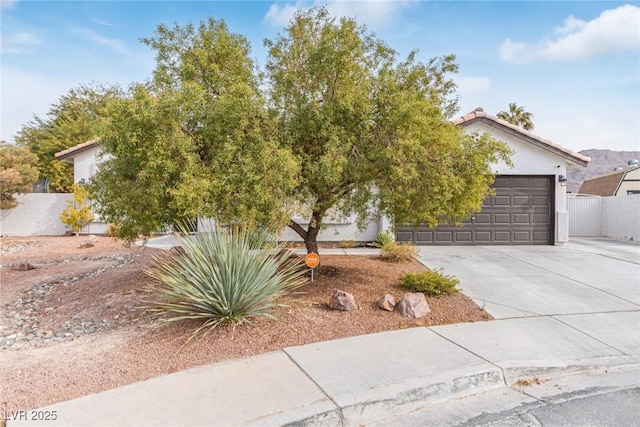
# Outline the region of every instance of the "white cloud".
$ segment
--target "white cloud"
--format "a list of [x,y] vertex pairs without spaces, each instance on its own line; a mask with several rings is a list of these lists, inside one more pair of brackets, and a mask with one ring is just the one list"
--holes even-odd
[[330,14],[337,17],[348,17],[357,18],[359,22],[372,26],[382,24],[389,21],[393,14],[416,3],[416,0],[372,0],[368,1],[364,0],[331,0],[327,1],[316,1],[312,3],[300,1],[293,3],[276,2],[272,4],[264,18],[264,20],[272,25],[280,27],[286,26],[295,13],[300,10],[307,10],[315,4],[321,4],[326,6]]
[[31,33],[23,32],[19,32],[11,35],[2,35],[0,50],[3,54],[21,54],[29,52],[31,48],[41,43],[41,42],[37,36]]
[[102,45],[107,47],[119,53],[126,55],[130,55],[131,53],[130,49],[127,47],[126,43],[121,40],[116,39],[112,39],[105,37],[90,29],[72,28],[70,31],[75,34],[79,35],[83,37],[87,40],[96,44]]
[[533,44],[514,42],[508,37],[501,45],[499,51],[501,60],[505,62],[520,63],[527,63],[535,60],[556,61],[556,62],[578,60],[609,53],[640,49],[640,7],[632,5],[625,5],[615,9],[605,10],[596,18],[587,22],[569,16],[564,22],[562,26],[554,28],[552,34],[540,42]]
[[289,4],[275,3],[271,5],[267,13],[263,20],[274,26],[279,27],[285,27],[297,11],[306,9],[301,2],[293,4]]
[[458,93],[462,95],[473,94],[484,92],[491,87],[491,80],[487,77],[465,76],[458,76],[455,80],[458,86]]

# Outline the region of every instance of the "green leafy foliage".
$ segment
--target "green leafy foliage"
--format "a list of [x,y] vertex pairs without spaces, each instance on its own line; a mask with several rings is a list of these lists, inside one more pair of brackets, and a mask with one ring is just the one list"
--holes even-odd
[[383,245],[380,249],[380,258],[385,261],[391,262],[400,263],[408,262],[412,260],[417,256],[418,252],[416,248],[410,243],[398,243],[393,241]]
[[391,231],[387,230],[382,231],[378,232],[375,238],[372,242],[372,245],[377,248],[381,248],[391,243],[395,242],[395,235]]
[[[290,24],[276,39],[265,41],[268,52],[266,68],[260,73],[250,59],[249,42],[242,36],[229,32],[224,22],[209,19],[196,25],[158,26],[155,37],[143,39],[156,53],[156,66],[151,83],[134,85],[124,97],[112,100],[105,109],[105,122],[100,135],[104,150],[110,157],[93,180],[92,189],[99,214],[108,222],[118,225],[119,236],[130,241],[140,234],[147,235],[177,221],[206,215],[224,223],[238,221],[275,231],[288,224],[304,241],[308,252],[317,252],[317,237],[327,217],[356,215],[360,227],[384,214],[397,223],[436,225],[441,222],[459,223],[479,209],[495,177],[491,166],[498,161],[510,162],[508,146],[485,135],[468,135],[449,121],[458,108],[453,76],[459,69],[452,54],[422,62],[417,61],[415,51],[400,61],[396,52],[351,18],[333,19],[324,7],[317,6],[296,14]],[[290,220],[294,212],[309,221],[304,224]]]
[[417,292],[422,292],[429,296],[441,296],[447,294],[451,294],[459,291],[455,288],[459,283],[458,279],[452,276],[446,275],[440,270],[432,270],[418,273],[407,273],[401,277],[400,287]]
[[97,84],[90,84],[73,88],[66,94],[60,97],[49,109],[46,118],[34,117],[32,121],[22,127],[16,137],[17,145],[27,148],[37,155],[38,159],[36,164],[41,178],[49,178],[51,192],[70,192],[73,184],[73,165],[56,159],[54,154],[81,143],[94,139],[99,136],[100,120],[104,113],[104,108],[109,100],[121,96],[121,92],[117,87]]
[[37,161],[37,157],[27,149],[14,146],[4,141],[0,141],[0,209],[9,209],[17,206],[17,202],[15,198],[15,193],[27,193],[32,191],[32,184],[37,180],[38,174],[37,168],[34,166]]
[[264,232],[237,228],[230,230],[179,236],[184,251],[174,252],[172,256],[157,257],[147,272],[154,280],[153,291],[163,298],[154,303],[154,311],[165,316],[163,321],[172,322],[188,319],[202,319],[203,323],[191,337],[203,330],[213,328],[221,324],[250,323],[252,318],[274,318],[273,309],[283,305],[280,298],[304,283],[303,272],[297,265],[287,262],[287,251],[279,251],[273,239]]
[[77,235],[78,235],[84,226],[88,224],[93,220],[93,216],[88,198],[88,191],[84,186],[74,184],[72,187],[73,199],[68,200],[66,208],[63,211],[60,216],[62,223],[66,225]]

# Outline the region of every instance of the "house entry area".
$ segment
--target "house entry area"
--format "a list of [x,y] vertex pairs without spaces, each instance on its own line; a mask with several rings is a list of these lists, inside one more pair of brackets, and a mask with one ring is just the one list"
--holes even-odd
[[494,186],[496,195],[486,198],[480,211],[464,222],[462,227],[442,226],[434,228],[421,227],[416,228],[410,225],[396,225],[397,241],[402,242],[412,242],[417,245],[551,245],[554,241],[554,176],[508,176],[497,176]]

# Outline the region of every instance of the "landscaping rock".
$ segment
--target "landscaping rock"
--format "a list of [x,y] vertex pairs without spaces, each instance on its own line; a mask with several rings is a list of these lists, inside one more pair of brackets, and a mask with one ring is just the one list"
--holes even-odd
[[402,316],[416,318],[416,319],[424,317],[430,310],[425,295],[422,293],[405,293],[402,299],[398,305],[398,310]]
[[329,302],[329,307],[334,310],[349,311],[356,310],[357,306],[354,298],[352,294],[337,289],[333,289]]
[[386,294],[377,302],[377,306],[381,309],[392,312],[395,308],[396,304],[395,298],[390,294]]
[[95,246],[95,244],[90,240],[86,240],[82,242],[79,247],[82,248],[90,248]]

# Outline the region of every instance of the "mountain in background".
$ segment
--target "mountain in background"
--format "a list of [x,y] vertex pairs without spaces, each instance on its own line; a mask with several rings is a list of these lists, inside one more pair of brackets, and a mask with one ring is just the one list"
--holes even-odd
[[614,151],[603,149],[580,150],[580,154],[590,157],[591,161],[586,168],[579,167],[574,169],[568,170],[567,179],[567,192],[577,193],[583,181],[591,178],[613,172],[615,167],[620,167],[627,168],[627,162],[632,159],[636,159],[640,160],[640,151]]

